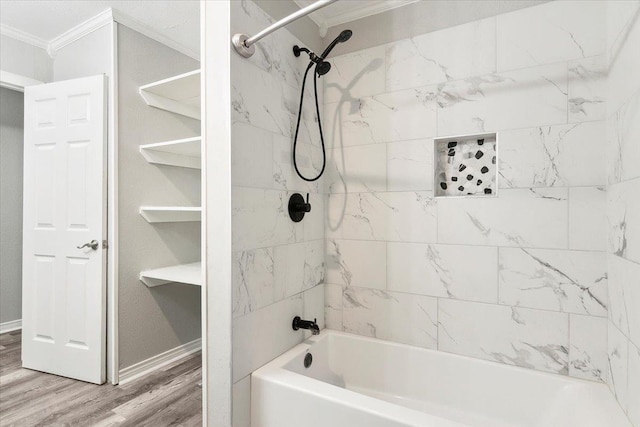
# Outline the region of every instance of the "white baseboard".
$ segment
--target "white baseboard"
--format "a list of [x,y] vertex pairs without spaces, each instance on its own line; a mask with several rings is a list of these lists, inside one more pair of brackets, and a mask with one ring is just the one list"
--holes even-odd
[[119,371],[119,385],[125,384],[150,373],[161,368],[193,354],[201,350],[202,339],[195,340],[162,353],[128,367],[124,368]]
[[22,329],[22,322],[21,318],[16,320],[10,321],[8,322],[0,323],[0,334],[17,330]]

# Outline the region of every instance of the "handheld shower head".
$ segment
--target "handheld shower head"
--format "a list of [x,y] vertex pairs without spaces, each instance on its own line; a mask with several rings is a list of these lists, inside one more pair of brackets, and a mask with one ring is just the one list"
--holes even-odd
[[309,68],[315,63],[316,65],[315,72],[320,76],[327,74],[331,68],[331,64],[325,61],[307,48],[296,45],[293,48],[294,55],[299,58],[301,52],[305,52],[309,55],[310,61]]
[[345,42],[349,40],[353,34],[351,30],[346,29],[339,34],[327,47],[322,54],[323,55],[320,55],[323,59],[327,57],[336,44]]
[[330,70],[331,69],[331,65],[330,63],[325,61],[322,61],[317,63],[315,72],[320,76],[327,74]]
[[[351,38],[352,34],[352,30],[344,30],[334,39],[320,56],[317,55],[308,49],[297,45],[293,47],[293,52],[296,57],[300,56],[301,52],[306,52],[309,56],[311,62],[307,66],[302,82],[302,86],[300,98],[300,104],[293,142],[293,165],[296,172],[301,179],[308,182],[313,182],[318,180],[324,172],[327,163],[324,139],[321,121],[318,95],[317,82],[320,76],[327,74],[331,68],[331,64],[325,60],[337,43],[345,42]],[[315,63],[315,71],[313,74],[316,114],[319,131],[322,150],[323,161],[321,169],[314,177],[307,177],[302,174],[298,167],[296,150],[298,139],[298,135],[302,113],[305,91],[305,85],[308,73]]]
[[329,55],[329,54],[336,44],[345,42],[350,39],[352,35],[352,31],[347,29],[341,32],[328,46],[321,55],[317,55],[308,49],[297,45],[293,46],[293,52],[296,57],[300,56],[301,52],[305,52],[308,54],[311,61],[317,65],[315,70],[318,76],[326,75],[331,70],[331,64],[323,60]]

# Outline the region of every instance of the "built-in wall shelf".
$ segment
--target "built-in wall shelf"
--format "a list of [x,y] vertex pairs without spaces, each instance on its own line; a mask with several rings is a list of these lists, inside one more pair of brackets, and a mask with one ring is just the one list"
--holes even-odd
[[201,169],[201,137],[195,137],[183,139],[163,142],[143,145],[139,147],[141,154],[149,163],[176,166],[197,169]]
[[168,267],[151,270],[143,271],[140,274],[140,279],[147,287],[153,287],[171,283],[180,283],[198,286],[202,286],[202,275],[201,262],[195,262],[197,263],[184,264]]
[[144,206],[140,208],[140,214],[150,223],[173,222],[197,222],[201,221],[201,217],[202,207],[189,207],[167,206]]
[[142,97],[149,106],[165,110],[199,120],[201,107],[200,102],[200,70],[195,70],[190,72],[148,84],[140,87],[139,92]]

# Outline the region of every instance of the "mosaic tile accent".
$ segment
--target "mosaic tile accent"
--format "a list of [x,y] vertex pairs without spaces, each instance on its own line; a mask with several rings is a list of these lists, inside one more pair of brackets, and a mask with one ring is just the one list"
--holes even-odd
[[435,139],[435,178],[434,183],[436,196],[462,196],[466,195],[479,196],[491,196],[496,194],[497,158],[497,142],[496,133],[439,139]]

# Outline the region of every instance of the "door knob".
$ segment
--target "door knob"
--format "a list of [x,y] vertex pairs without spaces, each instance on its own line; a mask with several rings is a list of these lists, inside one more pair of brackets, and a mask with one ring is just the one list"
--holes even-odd
[[93,240],[90,242],[86,243],[81,246],[77,246],[77,249],[81,249],[87,247],[92,249],[93,250],[97,250],[99,246],[99,242],[97,240]]

